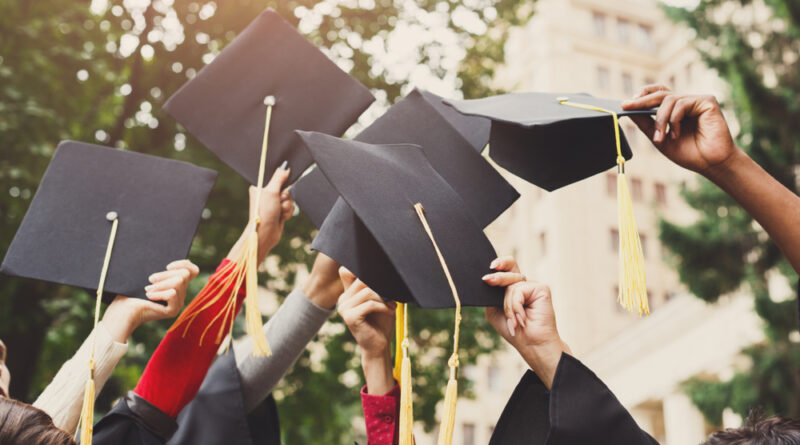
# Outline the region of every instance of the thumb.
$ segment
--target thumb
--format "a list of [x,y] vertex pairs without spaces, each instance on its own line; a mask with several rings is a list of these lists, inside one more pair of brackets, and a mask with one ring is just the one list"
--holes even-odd
[[351,286],[356,279],[355,275],[350,271],[343,266],[339,268],[339,275],[345,289]]
[[290,167],[284,168],[279,168],[275,170],[271,178],[266,187],[267,191],[278,194],[282,189],[284,185],[288,179],[290,174]]

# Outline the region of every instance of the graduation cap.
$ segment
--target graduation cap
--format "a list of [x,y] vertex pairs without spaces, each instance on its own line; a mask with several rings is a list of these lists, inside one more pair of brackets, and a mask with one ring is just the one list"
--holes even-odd
[[584,94],[514,93],[479,99],[447,102],[464,114],[487,117],[492,120],[490,143],[490,157],[512,173],[538,186],[551,191],[601,172],[618,165],[618,202],[620,233],[620,303],[630,311],[649,314],[642,249],[634,217],[624,165],[633,154],[618,124],[618,116],[654,114],[654,110],[623,111],[618,101],[597,98]]
[[[209,194],[217,176],[216,172],[186,163],[79,142],[65,141],[59,144],[27,212],[7,252],[0,271],[10,275],[32,278],[96,290],[94,325],[98,323],[101,300],[105,292],[146,299],[144,288],[150,275],[175,259],[184,258],[188,253]],[[81,416],[81,444],[91,444],[95,394],[94,375],[94,348],[92,348]]]
[[[288,183],[293,183],[313,162],[294,133],[296,129],[312,130],[338,135],[342,134],[374,100],[368,89],[344,72],[270,8],[260,15],[208,65],[174,94],[164,106],[167,111],[224,162],[261,190],[266,177],[287,164],[291,171]],[[234,283],[240,280],[246,282],[245,310],[248,330],[254,337],[254,354],[262,356],[271,354],[261,326],[261,317],[257,299],[257,219],[259,202],[257,198],[249,212],[253,216],[242,255],[233,262],[231,274]],[[207,309],[197,297],[172,328],[193,321],[192,314]],[[235,299],[236,286],[228,299]]]
[[0,269],[5,274],[42,280],[93,290],[99,289],[98,281],[103,265],[113,221],[119,225],[103,288],[109,297],[118,294],[146,300],[144,288],[150,275],[176,259],[185,258],[188,253],[209,194],[217,176],[216,172],[187,163],[80,142],[65,141],[60,143],[44,175],[28,210],[7,252]]
[[[302,149],[294,129],[311,130],[336,135],[342,135],[374,100],[369,90],[342,70],[272,9],[267,9],[252,22],[206,66],[169,98],[163,108],[223,161],[254,185],[258,184],[261,176],[269,177],[286,160],[292,172],[288,184],[293,182],[312,164],[311,157]],[[267,132],[270,138],[265,168],[262,153]],[[271,105],[274,109],[271,124],[265,126],[265,114]]]
[[[480,227],[484,227],[493,221],[520,196],[516,191],[479,153],[488,141],[489,120],[462,115],[444,103],[442,98],[426,91],[414,89],[356,137],[356,141],[374,144],[413,144],[421,146],[431,165],[459,195]],[[316,226],[320,229],[339,195],[318,168],[301,178],[292,188],[291,192],[295,200]]]
[[[480,278],[488,271],[488,264],[496,257],[496,253],[464,202],[448,183],[432,166],[421,147],[409,144],[376,145],[341,139],[317,133],[298,132],[320,169],[341,196],[311,247],[321,251],[352,270],[365,283],[385,298],[404,301],[391,286],[401,281],[409,293],[405,298],[424,308],[456,308],[453,354],[449,361],[451,371],[445,398],[445,413],[442,434],[452,434],[456,392],[456,369],[458,365],[458,334],[461,305],[492,306],[502,304],[504,291],[484,284]],[[365,274],[382,268],[395,270],[399,276],[388,281],[384,275],[369,276]],[[410,411],[409,390],[401,388],[401,411]],[[354,248],[359,262],[347,264]],[[410,385],[410,378],[401,378],[401,386]],[[381,249],[384,255],[367,256]],[[350,210],[356,215],[337,215]],[[377,263],[386,259],[390,262],[384,266]],[[407,335],[403,334],[403,343],[407,345]],[[354,223],[356,218],[364,224]]]

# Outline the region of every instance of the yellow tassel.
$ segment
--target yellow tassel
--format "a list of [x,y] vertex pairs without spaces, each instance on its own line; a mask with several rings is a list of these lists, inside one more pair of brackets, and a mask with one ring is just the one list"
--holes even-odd
[[450,359],[450,376],[447,384],[444,401],[443,412],[437,445],[451,445],[452,443],[456,412],[458,386],[457,383],[456,370],[458,366],[458,357],[454,354]]
[[420,203],[416,203],[415,209],[422,224],[428,236],[431,241],[451,290],[455,303],[455,314],[453,340],[453,352],[448,362],[450,370],[450,374],[445,393],[444,405],[444,409],[440,427],[440,432],[438,440],[438,445],[451,445],[454,427],[457,401],[457,369],[459,365],[459,360],[458,356],[461,315],[461,302],[454,282],[442,253],[436,242],[431,229],[424,214],[424,208]]
[[393,372],[393,377],[397,382],[402,383],[401,370],[403,355],[403,350],[402,343],[405,336],[404,330],[405,320],[405,303],[397,303],[395,314],[396,327],[395,344],[396,342],[395,355],[395,360]]
[[228,275],[217,284],[207,286],[187,307],[168,331],[171,331],[185,324],[184,335],[197,315],[215,304],[223,295],[220,289],[229,290],[228,301],[222,310],[212,320],[202,334],[199,341],[201,345],[209,328],[220,318],[227,321],[222,323],[216,337],[216,344],[220,344],[224,338],[232,334],[237,292],[244,282],[246,292],[245,303],[245,324],[246,330],[253,340],[253,356],[271,356],[271,350],[263,330],[263,322],[258,302],[258,282],[257,278],[258,260],[258,233],[260,196],[263,188],[268,140],[272,110],[276,100],[273,96],[268,96],[263,100],[266,107],[266,116],[258,176],[257,193],[255,201],[251,203],[250,212],[251,223],[246,229],[249,233],[242,252],[233,261],[233,265],[222,269],[220,273]]
[[624,167],[625,161],[621,151],[621,142],[618,115],[613,111],[589,105],[572,102],[566,97],[561,97],[557,99],[562,105],[610,114],[613,119],[614,131],[617,155],[618,175],[617,188],[619,239],[619,303],[630,312],[636,311],[640,315],[644,314],[649,315],[649,306],[647,294],[643,255],[640,238],[634,216],[632,202]]
[[402,310],[398,311],[403,320],[401,326],[403,336],[397,339],[400,346],[402,356],[400,374],[400,399],[399,430],[399,445],[413,445],[414,441],[413,434],[413,412],[411,363],[410,359],[407,323],[408,317],[406,304],[399,304],[398,309],[402,306]]
[[619,232],[619,277],[620,285],[618,298],[621,305],[631,312],[637,311],[639,315],[645,314],[649,315],[649,306],[647,294],[643,255],[639,234],[633,212],[632,203],[627,179],[624,172],[624,159],[618,161],[619,168],[617,188],[618,192]]
[[108,270],[118,228],[119,221],[117,213],[112,211],[106,215],[106,219],[112,222],[109,238],[98,285],[96,295],[94,318],[94,325],[91,336],[91,343],[90,356],[88,364],[89,372],[89,377],[86,383],[82,408],[76,432],[74,436],[77,437],[80,430],[80,445],[91,445],[92,441],[94,409],[96,392],[94,377],[95,366],[94,363],[96,344],[96,331],[99,320],[101,302]]
[[80,430],[80,445],[91,445],[93,432],[93,420],[95,400],[95,384],[93,376],[93,368],[86,383],[82,409],[79,421],[78,429]]

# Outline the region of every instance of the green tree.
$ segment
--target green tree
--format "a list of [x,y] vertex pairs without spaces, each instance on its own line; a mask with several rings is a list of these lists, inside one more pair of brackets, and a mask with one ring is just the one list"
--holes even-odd
[[[387,62],[388,44],[403,24],[431,37],[421,40],[409,65],[425,68],[431,77],[448,80],[471,96],[492,92],[488,85],[495,65],[501,62],[507,28],[524,22],[532,13],[531,3],[518,0],[480,0],[464,4],[455,0],[330,0],[132,1],[112,0],[44,0],[0,2],[0,217],[0,253],[7,249],[59,140],[72,139],[103,144],[191,162],[221,171],[207,206],[208,210],[191,250],[190,259],[209,271],[235,240],[246,219],[246,182],[212,155],[161,110],[162,103],[228,43],[263,9],[271,6],[379,97],[379,108],[395,101],[410,86],[397,67]],[[91,296],[77,289],[3,276],[0,280],[0,336],[8,345],[14,397],[31,402],[91,329]],[[286,443],[340,443],[352,438],[351,418],[360,412],[356,388],[362,384],[353,341],[336,316],[276,391],[286,426],[284,432]],[[440,366],[414,366],[417,412],[428,428],[434,426],[434,413],[447,377],[445,364],[450,345],[452,311],[411,311],[415,350],[424,351]],[[309,266],[313,256],[308,248],[314,229],[303,215],[288,224],[283,239],[272,253],[281,265],[275,277],[262,274],[261,281],[284,297],[300,269]],[[169,322],[144,326],[135,333],[130,350],[101,395],[97,409],[107,410],[114,399],[133,386]],[[463,364],[499,344],[479,310],[466,310],[462,334]],[[450,63],[448,41],[462,54],[462,62]],[[195,293],[203,281],[193,282]]]
[[[731,380],[722,382],[694,379],[687,383],[687,392],[711,424],[719,425],[725,407],[745,417],[751,408],[762,408],[765,413],[796,417],[800,415],[800,343],[791,340],[798,327],[797,303],[793,301],[777,301],[768,288],[768,274],[778,270],[794,285],[797,277],[777,247],[757,224],[729,196],[704,179],[697,188],[683,190],[685,199],[698,213],[699,219],[690,226],[678,226],[665,221],[661,222],[661,239],[675,255],[681,279],[696,297],[715,303],[722,295],[741,289],[753,296],[757,313],[763,320],[767,340],[743,351],[753,365],[747,369],[738,371]],[[693,9],[666,7],[667,14],[678,22],[689,26],[696,34],[696,45],[707,65],[718,73],[731,87],[730,100],[724,105],[736,115],[741,128],[736,142],[772,175],[793,191],[798,192],[800,155],[800,107],[796,98],[800,95],[800,72],[796,69],[800,53],[800,3],[796,0],[767,0],[760,2],[745,0],[710,0],[701,2]]]

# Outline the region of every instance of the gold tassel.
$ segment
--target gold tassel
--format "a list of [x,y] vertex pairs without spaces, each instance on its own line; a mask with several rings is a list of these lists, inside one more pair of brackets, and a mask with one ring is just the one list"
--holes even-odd
[[169,330],[171,331],[185,324],[184,335],[198,314],[212,306],[222,298],[220,287],[224,290],[230,290],[227,303],[221,312],[215,316],[206,328],[200,338],[201,345],[209,328],[221,317],[228,322],[222,323],[216,337],[216,344],[220,344],[225,337],[232,334],[235,309],[236,295],[243,282],[246,290],[245,305],[245,325],[247,333],[253,340],[253,356],[271,356],[271,350],[263,330],[263,322],[258,302],[258,233],[260,196],[263,188],[268,141],[272,110],[276,99],[272,96],[268,96],[263,100],[266,107],[266,116],[255,201],[251,202],[250,211],[251,222],[246,229],[248,235],[243,249],[231,264],[219,272],[228,276],[217,285],[206,286],[187,307]]
[[458,365],[458,358],[455,354],[449,359],[450,374],[445,393],[443,413],[442,417],[437,445],[451,445],[452,443],[455,420],[457,400],[457,379],[456,372]]
[[454,343],[453,352],[448,362],[450,373],[448,382],[445,393],[443,414],[440,426],[440,432],[437,445],[451,445],[454,427],[457,401],[457,369],[459,365],[458,351],[461,316],[461,302],[455,285],[445,260],[436,242],[431,229],[424,214],[424,207],[418,202],[414,207],[423,226],[427,234],[433,245],[451,290],[456,305],[453,340]]
[[646,285],[646,280],[641,242],[633,213],[632,202],[627,179],[624,172],[624,160],[620,157],[618,161],[618,182],[617,180],[619,223],[619,274],[620,286],[618,299],[620,304],[630,312],[637,311],[639,315],[645,314],[649,315],[649,306]]
[[395,314],[396,327],[395,344],[396,342],[395,355],[395,360],[393,372],[393,377],[397,382],[402,383],[401,376],[401,370],[403,355],[403,350],[402,343],[405,336],[404,330],[405,324],[405,303],[397,303]]
[[89,365],[91,366],[90,376],[86,383],[82,409],[79,421],[80,439],[80,445],[86,444],[91,445],[93,432],[93,419],[95,400],[95,388],[93,363]]
[[400,391],[399,438],[399,445],[413,445],[414,441],[413,434],[413,412],[411,363],[410,359],[408,333],[407,323],[408,317],[406,304],[402,304],[402,318],[403,336],[400,344],[402,357],[400,375]]
[[90,357],[88,365],[89,371],[89,376],[86,383],[81,413],[76,431],[74,437],[78,440],[78,433],[80,430],[80,445],[91,445],[93,432],[93,422],[96,391],[94,376],[95,367],[94,363],[96,344],[96,330],[99,320],[99,316],[103,292],[118,227],[119,220],[116,212],[110,212],[105,216],[112,224],[106,251],[96,294],[94,322],[91,338],[91,342]]
[[632,202],[624,167],[625,161],[621,151],[621,142],[618,115],[613,111],[589,105],[571,102],[565,96],[556,99],[563,105],[610,114],[613,120],[617,157],[618,174],[617,183],[618,216],[619,232],[619,291],[618,302],[630,312],[636,311],[640,315],[644,314],[649,315],[649,309],[642,247],[633,211]]

